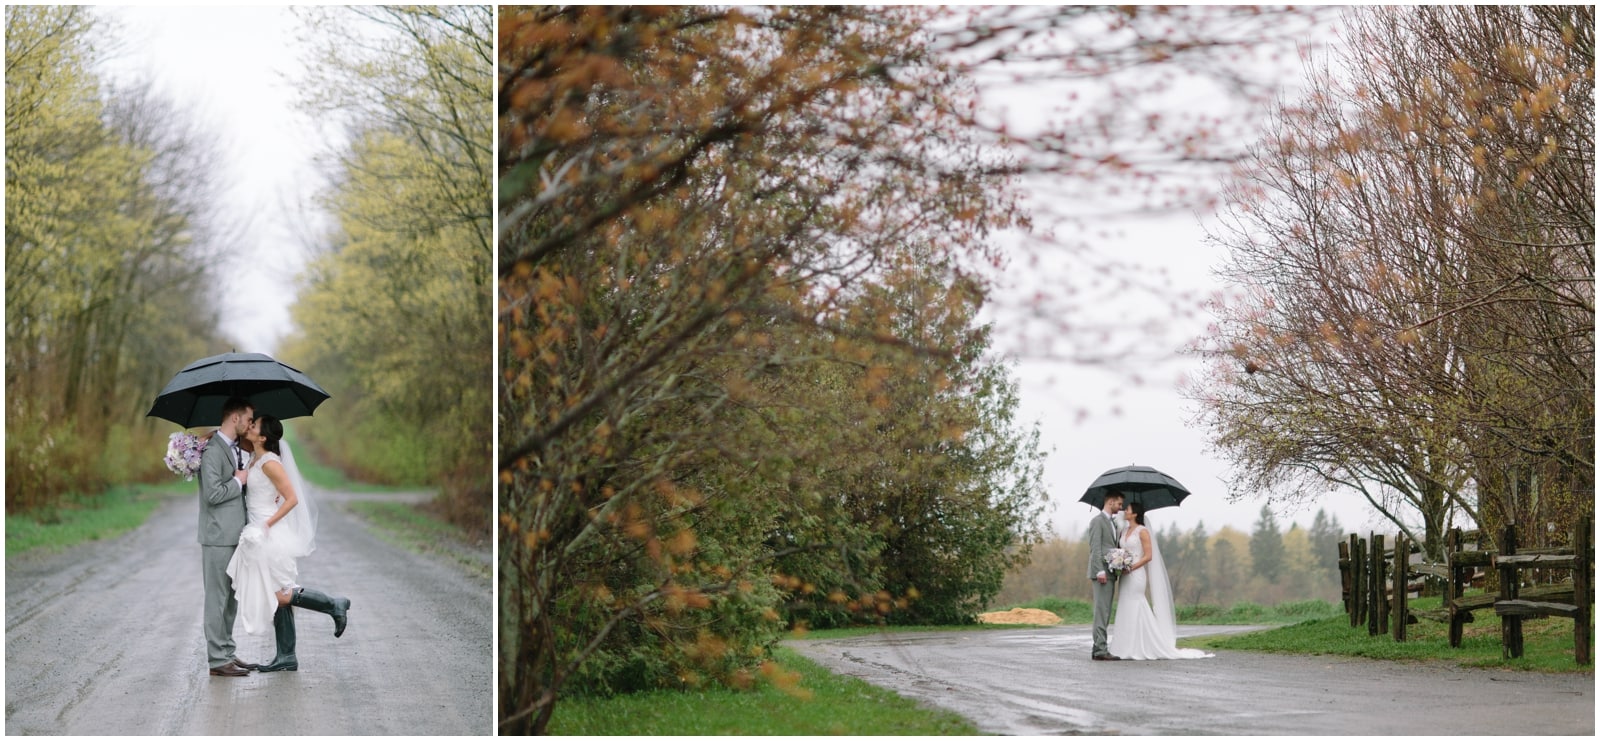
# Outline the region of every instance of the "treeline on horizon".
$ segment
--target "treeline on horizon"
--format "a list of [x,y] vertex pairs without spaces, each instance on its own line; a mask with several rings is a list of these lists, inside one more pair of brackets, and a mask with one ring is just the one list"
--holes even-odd
[[[1167,568],[1176,605],[1214,605],[1224,608],[1242,602],[1268,605],[1307,600],[1337,601],[1341,598],[1337,546],[1345,535],[1337,519],[1318,509],[1309,528],[1291,521],[1286,531],[1269,507],[1264,507],[1249,534],[1228,526],[1209,533],[1202,521],[1189,529],[1160,525],[1161,509],[1150,513],[1153,532]],[[1032,547],[1028,563],[1008,572],[1003,586],[992,602],[996,609],[1046,598],[1092,601],[1092,594],[1087,576],[1088,549],[1086,533],[1076,537],[1055,535]]]

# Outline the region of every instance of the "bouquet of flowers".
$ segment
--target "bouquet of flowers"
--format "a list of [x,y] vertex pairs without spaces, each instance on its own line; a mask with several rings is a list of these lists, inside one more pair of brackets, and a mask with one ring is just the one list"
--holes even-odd
[[1135,560],[1133,555],[1125,549],[1119,548],[1114,548],[1107,551],[1106,556],[1106,561],[1109,568],[1114,571],[1126,571],[1132,566]]
[[200,468],[202,453],[208,441],[186,432],[172,433],[169,439],[169,445],[164,460],[166,467],[176,475],[182,476],[187,480],[192,480]]

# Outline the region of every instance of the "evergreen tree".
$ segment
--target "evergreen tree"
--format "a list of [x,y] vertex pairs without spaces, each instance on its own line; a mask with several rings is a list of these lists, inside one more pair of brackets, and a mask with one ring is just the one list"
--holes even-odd
[[1253,573],[1262,577],[1271,583],[1277,583],[1284,569],[1285,563],[1285,549],[1277,521],[1269,505],[1264,505],[1251,536],[1249,547],[1252,561]]
[[1297,523],[1291,522],[1291,526],[1282,539],[1285,555],[1285,565],[1282,571],[1283,599],[1298,600],[1311,598],[1316,585],[1322,574],[1322,570],[1311,541],[1309,531],[1300,527]]
[[1230,540],[1219,538],[1213,547],[1211,570],[1211,583],[1213,599],[1224,604],[1235,597],[1242,580],[1242,576],[1237,549]]
[[1179,594],[1190,604],[1198,604],[1210,593],[1212,581],[1211,577],[1208,541],[1208,537],[1202,520],[1188,535],[1183,555],[1188,571],[1191,575],[1186,584],[1183,592],[1177,592],[1175,586],[1175,600]]
[[1338,543],[1344,536],[1343,530],[1336,518],[1319,509],[1316,514],[1308,534],[1314,554],[1320,567],[1337,572],[1338,564]]
[[1191,565],[1187,557],[1189,544],[1185,534],[1174,525],[1160,531],[1154,536],[1159,544],[1168,573],[1169,582],[1175,601],[1189,580],[1193,578]]

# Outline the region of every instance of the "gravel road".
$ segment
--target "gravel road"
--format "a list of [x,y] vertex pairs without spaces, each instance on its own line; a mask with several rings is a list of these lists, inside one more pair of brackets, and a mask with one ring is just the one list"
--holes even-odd
[[[444,558],[419,556],[379,540],[341,506],[354,496],[322,492],[317,551],[300,563],[302,584],[352,599],[348,628],[342,638],[334,639],[329,617],[297,609],[299,671],[234,678],[208,676],[205,656],[194,496],[163,502],[143,526],[114,540],[81,545],[60,553],[6,560],[6,734],[129,735],[492,735],[492,605],[490,580]],[[264,662],[273,656],[272,635],[249,636],[236,626],[239,657]]]
[[[1587,674],[1551,674],[1319,656],[1293,656],[1227,651],[1203,660],[1094,662],[1090,660],[1090,626],[1059,626],[1050,628],[987,631],[890,634],[845,639],[791,641],[785,644],[836,672],[860,678],[925,703],[960,713],[985,733],[1021,735],[1104,734],[1151,735],[1593,735],[1595,728],[1594,676]],[[1182,636],[1253,629],[1236,627],[1178,626]]]

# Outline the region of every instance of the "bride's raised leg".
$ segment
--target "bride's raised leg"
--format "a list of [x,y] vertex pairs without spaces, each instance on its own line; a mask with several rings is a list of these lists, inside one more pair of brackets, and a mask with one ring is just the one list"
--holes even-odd
[[293,595],[289,604],[328,614],[334,621],[334,637],[340,637],[344,631],[347,623],[347,612],[351,603],[349,599],[340,597],[332,597],[319,591],[302,587],[298,587],[293,590]]

